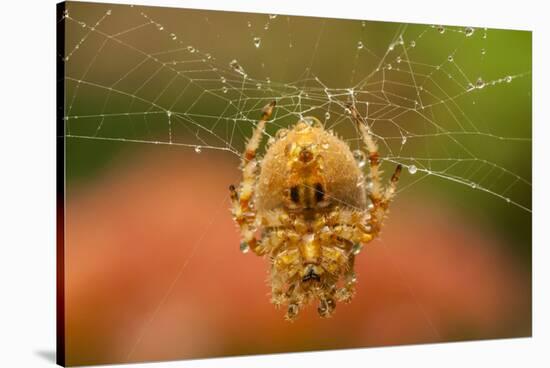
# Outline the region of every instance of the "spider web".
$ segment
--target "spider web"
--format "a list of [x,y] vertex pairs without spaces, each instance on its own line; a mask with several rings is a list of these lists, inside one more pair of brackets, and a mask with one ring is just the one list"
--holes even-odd
[[[479,28],[373,22],[302,17],[111,5],[69,3],[62,19],[66,28],[66,55],[58,55],[66,65],[66,96],[65,117],[66,137],[71,140],[97,140],[169,145],[192,149],[199,153],[205,150],[220,150],[240,157],[264,104],[277,100],[277,107],[266,131],[268,138],[305,116],[315,116],[349,143],[352,149],[361,149],[362,143],[347,107],[352,102],[368,123],[379,144],[382,161],[387,168],[402,164],[408,177],[400,188],[402,192],[427,179],[461,184],[464,190],[480,190],[526,211],[531,212],[531,167],[516,158],[530,158],[531,142],[530,106],[531,74],[520,65],[502,63],[508,54],[498,42],[506,31]],[[519,105],[527,107],[528,117],[514,114]]]

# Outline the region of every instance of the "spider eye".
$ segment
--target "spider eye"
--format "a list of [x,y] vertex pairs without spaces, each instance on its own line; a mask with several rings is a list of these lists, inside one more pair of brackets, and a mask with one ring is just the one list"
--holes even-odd
[[292,186],[290,189],[290,196],[291,200],[295,203],[299,203],[299,191],[297,186]]
[[325,194],[324,189],[321,183],[316,183],[315,186],[315,198],[317,203],[322,201],[324,200],[324,196]]

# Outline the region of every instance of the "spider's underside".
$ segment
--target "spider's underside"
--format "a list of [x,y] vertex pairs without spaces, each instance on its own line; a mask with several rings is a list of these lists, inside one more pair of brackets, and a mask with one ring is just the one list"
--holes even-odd
[[266,106],[243,155],[243,179],[238,189],[230,186],[233,217],[240,229],[242,239],[241,250],[246,251],[250,249],[258,255],[268,255],[271,262],[270,282],[271,286],[271,300],[276,306],[287,305],[286,319],[292,320],[296,318],[300,309],[314,299],[319,299],[318,312],[321,317],[329,317],[335,309],[335,301],[350,302],[355,292],[354,259],[364,245],[377,237],[390,202],[394,194],[401,167],[397,167],[387,187],[381,186],[380,177],[378,149],[366,123],[353,106],[349,106],[352,117],[360,131],[367,150],[370,167],[368,174],[363,174],[361,160],[357,161],[347,144],[331,132],[327,131],[317,119],[311,117],[300,120],[289,130],[281,129],[269,144],[264,157],[261,161],[256,158],[256,153],[267,123],[276,105],[272,102]]

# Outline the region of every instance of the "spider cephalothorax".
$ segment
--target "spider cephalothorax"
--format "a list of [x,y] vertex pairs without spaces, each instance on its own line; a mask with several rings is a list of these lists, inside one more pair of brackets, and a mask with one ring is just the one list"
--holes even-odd
[[329,131],[315,118],[306,116],[289,129],[281,129],[271,141],[262,160],[257,160],[256,153],[267,121],[270,117],[275,106],[274,101],[266,106],[243,155],[243,180],[238,189],[230,187],[233,204],[232,210],[234,218],[240,229],[242,238],[241,249],[245,252],[250,249],[258,255],[268,255],[271,262],[270,282],[272,290],[272,301],[276,306],[287,305],[286,319],[293,320],[302,307],[315,299],[319,300],[318,311],[322,317],[329,317],[335,309],[335,300],[349,302],[354,295],[356,279],[354,271],[354,259],[364,245],[377,236],[389,204],[394,194],[401,166],[397,167],[386,189],[380,183],[379,157],[376,144],[364,120],[353,106],[349,106],[352,118],[357,124],[368,152],[369,173],[365,175],[362,170],[363,160],[358,161],[346,143]]

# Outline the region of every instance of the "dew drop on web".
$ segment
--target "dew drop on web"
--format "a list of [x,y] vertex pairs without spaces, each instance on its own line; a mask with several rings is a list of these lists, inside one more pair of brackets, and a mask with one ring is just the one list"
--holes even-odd
[[276,138],[279,139],[285,138],[288,133],[288,130],[284,128],[283,128],[279,130],[278,130],[276,134]]
[[250,248],[247,242],[241,242],[240,245],[240,251],[243,253],[249,253],[247,252],[251,249]]
[[359,167],[360,168],[364,167],[366,163],[366,157],[363,151],[359,150],[354,150],[353,152],[353,156],[357,163]]
[[254,46],[257,48],[259,48],[261,44],[261,38],[259,37],[254,37],[253,42],[254,42]]
[[246,78],[247,75],[246,74],[243,67],[240,65],[236,59],[233,59],[229,64],[229,66],[239,74]]
[[486,84],[481,77],[479,77],[476,82],[475,88],[480,89],[484,88]]

